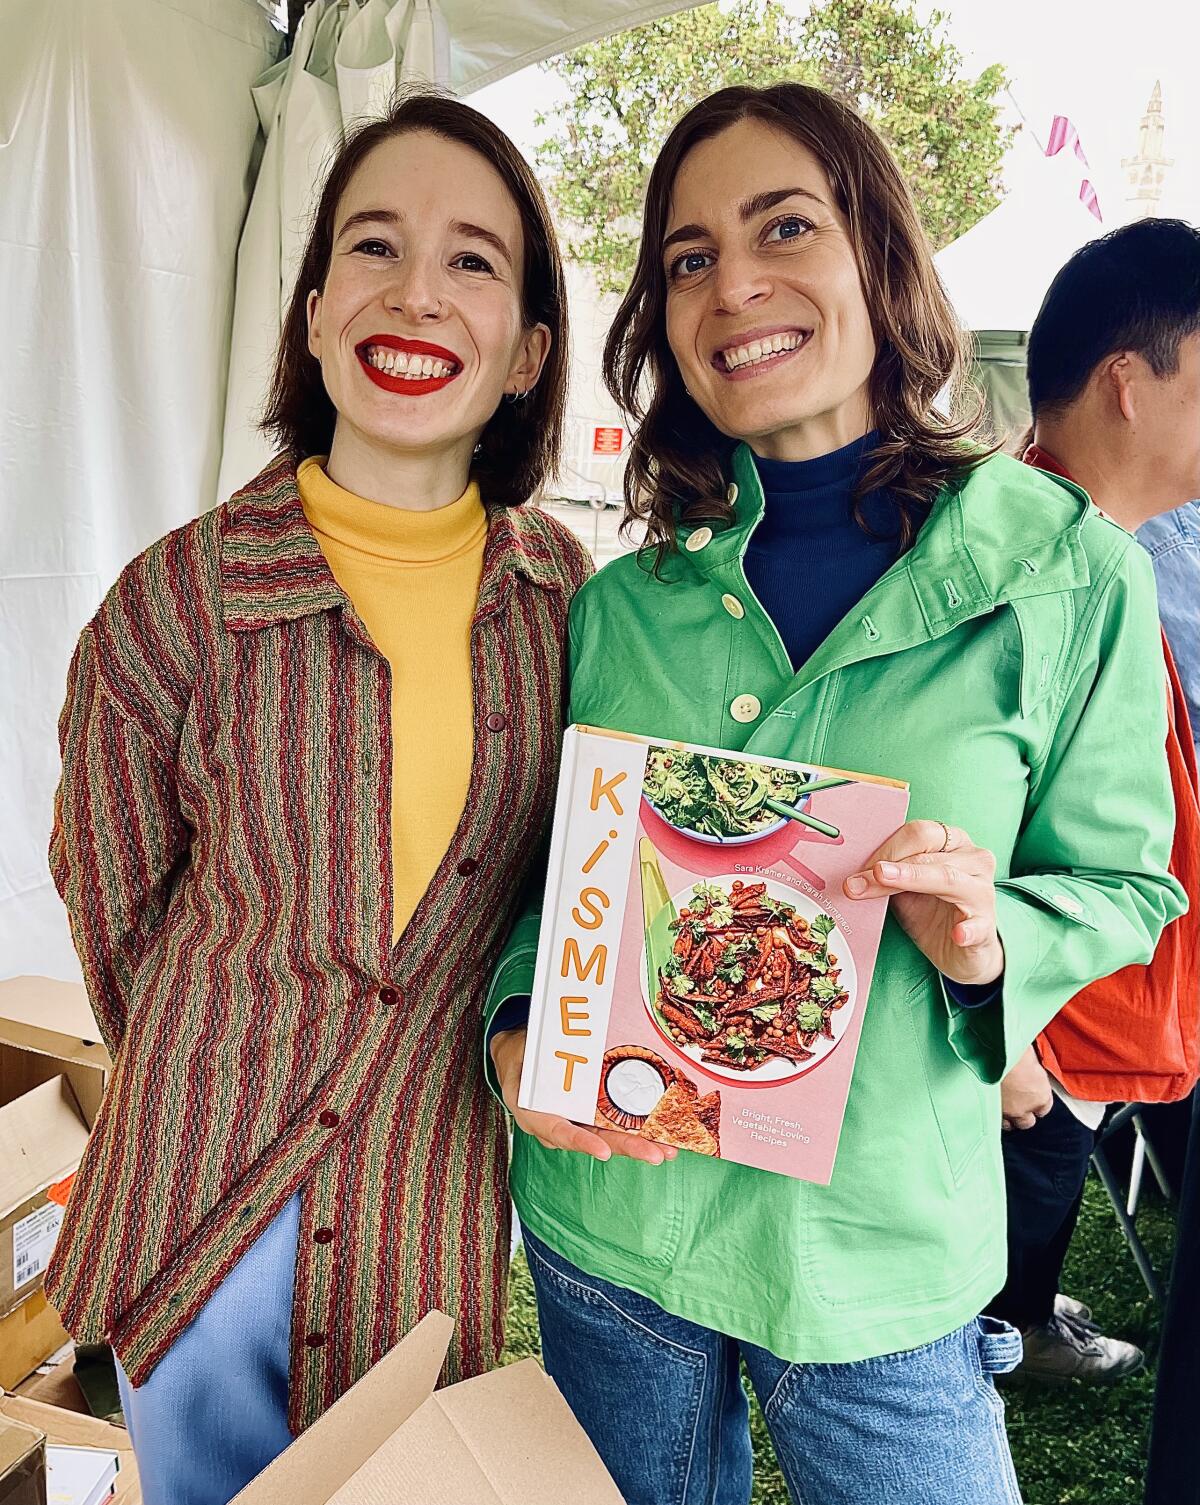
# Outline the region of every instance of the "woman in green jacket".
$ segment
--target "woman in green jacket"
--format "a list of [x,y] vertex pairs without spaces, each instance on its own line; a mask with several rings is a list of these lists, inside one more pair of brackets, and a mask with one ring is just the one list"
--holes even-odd
[[[1139,547],[1071,484],[978,450],[934,401],[959,375],[962,343],[901,174],[875,135],[850,110],[812,88],[727,89],[694,108],[673,131],[650,178],[638,266],[609,340],[609,385],[641,420],[628,469],[629,510],[656,546],[614,562],[576,595],[570,619],[573,721],[899,778],[911,786],[910,816],[845,892],[892,895],[832,1181],[826,1187],[518,1111],[512,1183],[536,1285],[546,1361],[631,1503],[745,1505],[752,1465],[739,1358],[756,1386],[793,1499],[829,1505],[998,1505],[1019,1499],[992,1374],[1017,1362],[1018,1335],[976,1315],[1005,1280],[998,1082],[1047,1020],[1087,982],[1151,955],[1160,931],[1185,902],[1166,869],[1174,817],[1165,762],[1163,674],[1151,571]],[[493,1080],[513,1107],[525,1039],[511,1001],[530,990],[538,919],[529,915],[514,933],[489,997]]]

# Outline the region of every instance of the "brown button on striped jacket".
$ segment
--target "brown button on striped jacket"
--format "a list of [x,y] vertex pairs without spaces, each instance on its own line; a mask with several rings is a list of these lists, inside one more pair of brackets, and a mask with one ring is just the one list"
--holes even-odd
[[447,1377],[467,1376],[493,1363],[502,1341],[508,1230],[506,1125],[481,1075],[481,997],[551,811],[565,695],[565,635],[569,600],[591,569],[585,553],[564,528],[534,508],[492,509],[471,644],[476,743],[468,804],[448,851],[406,930],[392,946],[390,672],[328,568],[300,507],[293,464],[281,458],[231,501],[163,539],[129,566],[81,636],[59,727],[63,761],[51,855],[93,1005],[116,1068],[77,1176],[45,1288],[80,1341],[109,1340],[138,1385],[289,1198],[304,1189],[294,1304],[290,1425],[297,1431],[314,1420],[435,1305],[458,1317]]

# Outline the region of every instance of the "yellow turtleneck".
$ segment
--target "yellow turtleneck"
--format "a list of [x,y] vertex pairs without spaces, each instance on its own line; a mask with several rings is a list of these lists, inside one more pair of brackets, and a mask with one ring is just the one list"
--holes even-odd
[[363,499],[335,484],[323,470],[324,456],[303,461],[296,475],[302,506],[332,572],[391,668],[392,778],[391,803],[394,937],[403,931],[450,844],[465,805],[473,757],[473,695],[469,638],[482,570],[487,521],[477,486],[473,482],[459,500],[432,511],[416,512]]

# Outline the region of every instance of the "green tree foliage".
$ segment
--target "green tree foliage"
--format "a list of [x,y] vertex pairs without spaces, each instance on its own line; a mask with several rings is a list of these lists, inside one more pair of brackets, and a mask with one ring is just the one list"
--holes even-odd
[[842,96],[876,127],[895,154],[916,197],[924,225],[936,249],[952,241],[998,204],[1001,192],[1000,169],[1013,132],[1000,124],[997,97],[1008,81],[1000,65],[989,67],[975,80],[963,76],[961,55],[944,33],[945,17],[939,12],[922,21],[904,0],[818,0],[805,15],[792,15],[778,0],[734,0],[678,13],[582,47],[542,65],[565,82],[568,100],[537,122],[551,131],[538,152],[538,164],[566,227],[569,256],[591,267],[603,291],[623,290],[633,267],[644,185],[654,157],[674,122],[695,102],[722,86],[790,80],[815,84]]

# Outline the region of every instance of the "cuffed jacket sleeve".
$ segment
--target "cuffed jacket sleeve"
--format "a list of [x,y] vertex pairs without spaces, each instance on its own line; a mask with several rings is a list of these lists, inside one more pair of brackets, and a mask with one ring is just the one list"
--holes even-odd
[[526,1022],[533,983],[540,932],[548,858],[548,838],[532,866],[526,882],[521,909],[494,972],[484,1005],[483,1018],[484,1022],[483,1041],[485,1075],[493,1093],[503,1103],[503,1098],[491,1055],[490,1044],[493,1033],[493,1022],[500,1011],[519,1000],[523,1002]]
[[1032,769],[1026,813],[1007,876],[997,882],[997,921],[1006,956],[1002,999],[972,1011],[946,997],[951,1042],[958,1056],[986,1083],[1000,1080],[1049,1020],[1084,986],[1125,966],[1149,962],[1165,925],[1188,908],[1186,895],[1168,869],[1174,825],[1174,807],[1165,752],[1166,724],[1165,682],[1152,566],[1132,538],[1119,547],[1085,597],[1064,678],[1061,706],[1039,764]]
[[152,735],[119,706],[102,679],[95,627],[86,628],[73,656],[58,730],[63,769],[55,798],[50,864],[55,883],[66,907],[87,990],[106,1046],[115,1055],[120,1046],[132,1004],[133,980],[164,918],[173,883],[187,859],[189,832],[178,806],[173,750],[157,745]]

